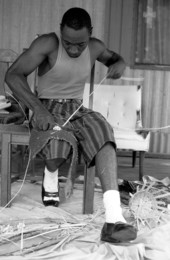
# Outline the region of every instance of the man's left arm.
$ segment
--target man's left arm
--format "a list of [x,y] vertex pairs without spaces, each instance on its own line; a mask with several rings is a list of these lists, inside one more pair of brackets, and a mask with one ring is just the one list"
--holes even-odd
[[100,55],[97,59],[100,63],[101,62],[108,67],[108,78],[117,79],[121,77],[126,67],[126,65],[124,59],[118,54],[106,48]]

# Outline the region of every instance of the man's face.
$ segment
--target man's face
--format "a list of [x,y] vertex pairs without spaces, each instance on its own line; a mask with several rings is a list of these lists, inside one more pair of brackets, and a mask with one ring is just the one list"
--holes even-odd
[[85,27],[79,30],[75,30],[65,25],[61,32],[61,38],[62,44],[65,49],[67,53],[70,57],[75,58],[79,57],[88,44],[90,36],[88,29]]

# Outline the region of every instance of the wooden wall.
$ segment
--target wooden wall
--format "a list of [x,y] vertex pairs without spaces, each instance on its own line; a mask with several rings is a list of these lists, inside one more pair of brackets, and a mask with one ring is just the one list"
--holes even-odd
[[[91,15],[94,28],[93,35],[104,41],[112,49],[119,52],[128,62],[131,57],[131,50],[132,40],[133,22],[131,12],[133,9],[133,0],[0,0],[0,48],[8,48],[13,50],[19,54],[23,49],[28,47],[37,34],[40,34],[53,31],[57,32],[59,29],[59,23],[64,12],[71,7],[77,6],[86,9]],[[169,107],[170,99],[170,71],[159,71],[131,69],[127,61],[127,68],[124,75],[126,77],[141,77],[144,79],[142,83],[143,87],[143,108],[144,126],[149,127],[158,127],[166,125],[170,125],[170,111]],[[150,152],[161,154],[170,154],[170,129],[159,132],[153,132],[151,138]],[[106,72],[106,68],[104,66],[97,64],[95,82],[98,83],[104,76]],[[124,84],[131,84],[132,82],[120,80],[108,83],[115,84],[119,83]]]

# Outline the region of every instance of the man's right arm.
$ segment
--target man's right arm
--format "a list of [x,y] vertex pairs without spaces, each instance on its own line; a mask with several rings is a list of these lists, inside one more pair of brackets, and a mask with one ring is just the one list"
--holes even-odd
[[15,96],[29,108],[33,111],[35,118],[37,127],[42,130],[46,130],[50,128],[55,124],[53,118],[47,110],[43,106],[39,99],[33,94],[27,82],[27,76],[33,72],[42,62],[48,55],[53,47],[48,36],[43,36],[45,37],[40,37],[34,41],[31,45],[29,49],[28,49],[22,54],[19,57],[12,65],[8,70],[5,77],[5,80],[9,87],[11,89]]

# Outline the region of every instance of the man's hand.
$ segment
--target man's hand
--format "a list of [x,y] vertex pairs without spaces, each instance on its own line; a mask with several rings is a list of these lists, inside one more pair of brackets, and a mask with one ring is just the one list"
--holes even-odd
[[126,66],[124,62],[120,60],[120,61],[117,62],[109,66],[108,70],[108,74],[107,78],[115,79],[119,79],[122,75],[126,67]]
[[56,126],[56,121],[55,123],[54,118],[46,108],[42,107],[36,107],[34,111],[33,119],[32,123],[34,128],[45,131],[48,130],[53,129],[54,126]]
[[126,65],[124,59],[120,55],[115,52],[108,49],[106,47],[103,42],[93,39],[93,51],[96,52],[98,51],[99,55],[97,58],[98,61],[102,63],[106,66],[108,67],[108,73],[107,78],[116,79],[120,78],[122,75],[126,67]]

